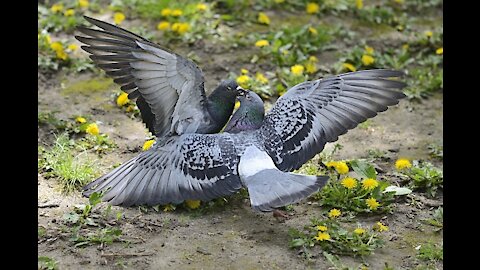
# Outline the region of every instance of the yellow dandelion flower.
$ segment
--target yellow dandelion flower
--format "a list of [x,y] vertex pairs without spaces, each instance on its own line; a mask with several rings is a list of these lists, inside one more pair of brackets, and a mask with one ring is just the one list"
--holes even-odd
[[185,203],[188,208],[192,209],[196,209],[200,207],[201,201],[199,200],[185,200]]
[[438,48],[436,51],[436,54],[439,55],[443,55],[443,47],[440,47],[442,48]]
[[372,55],[374,53],[374,49],[373,48],[369,46],[365,46],[365,50],[366,54]]
[[247,86],[251,79],[248,75],[242,75],[236,78],[236,81],[241,87],[245,88],[249,88]]
[[257,81],[258,81],[263,84],[267,84],[268,83],[268,79],[261,73],[257,72],[255,77]]
[[83,8],[84,7],[88,7],[89,5],[89,1],[87,0],[79,0],[78,3],[79,6]]
[[307,73],[312,74],[316,72],[317,70],[316,64],[312,62],[307,62],[305,65],[305,69]]
[[99,133],[99,129],[96,123],[91,123],[93,124],[89,124],[86,129],[86,133],[93,135],[98,135]]
[[170,212],[175,210],[176,208],[175,206],[171,204],[168,204],[164,206],[163,211],[166,212]]
[[308,61],[313,62],[318,62],[318,58],[314,56],[310,56],[308,60]]
[[304,67],[301,65],[297,65],[299,64],[292,66],[291,69],[292,74],[297,75],[302,75],[304,71]]
[[331,238],[329,234],[324,232],[319,233],[316,237],[313,238],[318,241],[330,240]]
[[75,14],[75,10],[73,9],[69,9],[64,12],[64,16],[68,16],[66,17],[70,16],[73,16]]
[[165,17],[170,16],[172,14],[172,10],[168,8],[163,9],[161,11],[161,15]]
[[257,19],[259,23],[265,24],[268,25],[270,24],[270,19],[264,12],[260,12],[258,15],[258,19]]
[[362,228],[356,228],[354,231],[355,234],[360,235],[365,233],[365,230]]
[[313,28],[314,27],[309,27],[308,29],[311,34],[313,35],[317,35],[318,33],[317,29]]
[[128,95],[128,94],[124,92],[122,93],[117,97],[116,102],[119,107],[121,107],[128,103],[129,102]]
[[362,187],[367,190],[371,190],[375,188],[379,185],[378,181],[375,181],[377,180],[371,178],[367,178],[362,181]]
[[66,48],[72,51],[76,51],[78,49],[78,45],[73,43],[71,44]]
[[357,9],[362,9],[363,7],[363,0],[356,0],[356,5]]
[[268,46],[270,45],[268,40],[258,40],[255,44],[256,47],[261,47]]
[[375,59],[372,56],[364,54],[362,57],[362,63],[366,66],[368,66],[374,63]]
[[372,210],[373,210],[377,209],[380,204],[377,202],[375,198],[368,198],[370,199],[366,199],[366,203],[368,207]]
[[54,50],[55,51],[63,51],[63,45],[59,42],[54,42],[50,44],[50,48]]
[[148,150],[155,142],[155,140],[148,140],[144,142],[142,149],[144,151]]
[[179,16],[183,15],[183,11],[179,9],[174,9],[176,10],[172,10],[171,15],[175,17],[179,17]]
[[342,186],[343,186],[348,189],[351,189],[356,187],[357,185],[357,180],[351,177],[348,177],[344,178],[341,182]]
[[162,21],[157,25],[157,29],[160,30],[168,30],[170,27],[170,22],[166,21]]
[[355,66],[351,65],[353,64],[347,63],[343,63],[342,66],[343,68],[352,72],[355,72],[356,70]]
[[403,45],[402,46],[403,51],[404,50],[408,50],[409,48],[409,44],[405,44]]
[[56,57],[63,60],[67,60],[68,59],[68,55],[64,52],[66,51],[61,50],[57,50],[56,53]]
[[395,162],[395,166],[397,170],[403,170],[403,169],[412,167],[412,165],[411,163],[408,159],[402,158],[400,159],[399,159]]
[[241,72],[243,75],[245,74],[248,74],[250,72],[246,69],[243,69],[242,67]]
[[51,11],[54,13],[60,12],[62,11],[64,7],[63,4],[54,4],[53,6],[52,4]]
[[329,217],[331,218],[335,218],[340,216],[341,215],[341,211],[337,209],[333,208],[335,209],[331,209],[328,214]]
[[48,44],[51,44],[51,39],[50,35],[46,35],[45,38]]
[[395,0],[393,1],[399,4],[404,4],[404,0]]
[[431,31],[425,31],[424,34],[427,38],[431,38],[433,36],[433,32]]
[[310,14],[318,13],[320,8],[318,4],[314,3],[308,3],[306,6],[306,11],[309,15]]
[[327,167],[327,168],[331,168],[336,166],[337,162],[335,161],[330,161],[325,164]]
[[349,172],[349,170],[348,165],[344,162],[337,162],[335,166],[335,170],[340,174],[345,174]]
[[83,117],[79,117],[81,116],[75,118],[75,120],[76,122],[81,123],[81,124],[86,122],[86,119]]
[[196,5],[196,9],[200,11],[205,11],[207,9],[207,5],[203,3],[200,3]]
[[236,101],[234,106],[234,110],[238,109],[240,106],[240,102],[238,101]]
[[388,229],[388,226],[386,226],[381,222],[377,222],[373,227],[374,229],[380,231],[378,232],[388,231],[389,227]]
[[124,14],[120,12],[116,12],[115,14],[114,12],[114,23],[118,25],[122,23],[125,19],[125,15]]
[[322,225],[318,225],[317,227],[316,225],[316,229],[323,232],[328,230],[328,227]]
[[186,32],[190,29],[190,27],[188,23],[174,23],[171,28],[173,29],[171,30],[180,34],[184,34]]

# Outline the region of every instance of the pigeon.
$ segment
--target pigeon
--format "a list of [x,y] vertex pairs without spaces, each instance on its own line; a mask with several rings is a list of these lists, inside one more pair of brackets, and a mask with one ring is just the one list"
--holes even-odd
[[205,92],[203,73],[195,63],[175,53],[171,52],[144,38],[119,27],[90,17],[84,16],[87,21],[101,29],[101,30],[78,26],[77,30],[87,36],[75,36],[75,38],[86,45],[80,46],[83,50],[91,54],[90,59],[109,76],[113,77],[115,82],[120,85],[122,90],[128,93],[128,99],[135,99],[143,120],[150,132],[158,137],[188,133],[218,133],[225,125],[229,119],[234,109],[235,99],[238,93],[244,91],[234,80],[225,80],[207,97]]
[[163,137],[148,150],[135,157],[84,187],[84,195],[89,196],[94,192],[103,192],[103,200],[115,205],[129,206],[138,205],[178,204],[186,200],[199,200],[206,201],[232,194],[244,187],[248,190],[251,207],[256,211],[269,212],[283,206],[298,202],[321,189],[328,181],[328,176],[311,176],[292,173],[315,155],[322,151],[326,143],[336,141],[338,137],[359,124],[396,104],[405,96],[399,89],[405,88],[405,83],[393,78],[401,77],[403,73],[399,71],[378,69],[353,72],[301,83],[293,87],[277,100],[272,109],[262,118],[263,104],[260,98],[250,91],[239,97],[241,101],[240,108],[236,111],[227,125],[226,132],[214,134],[184,134]]

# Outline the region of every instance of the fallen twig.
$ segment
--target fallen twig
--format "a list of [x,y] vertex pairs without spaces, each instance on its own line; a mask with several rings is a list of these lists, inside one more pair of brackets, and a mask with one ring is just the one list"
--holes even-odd
[[55,208],[61,206],[57,203],[47,203],[45,204],[40,204],[39,203],[38,208]]

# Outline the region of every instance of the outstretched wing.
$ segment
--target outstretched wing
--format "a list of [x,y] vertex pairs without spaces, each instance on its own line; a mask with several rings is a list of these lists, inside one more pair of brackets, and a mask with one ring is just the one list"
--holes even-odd
[[129,93],[129,98],[143,97],[137,103],[141,111],[143,119],[152,133],[160,137],[170,131],[180,133],[194,133],[200,121],[193,121],[200,119],[205,111],[203,105],[205,101],[204,80],[203,74],[196,64],[174,53],[170,52],[147,40],[128,31],[108,23],[84,16],[85,19],[103,30],[97,30],[84,27],[76,28],[87,36],[75,36],[79,41],[88,45],[81,48],[91,54],[90,58],[120,85],[122,90]]
[[115,205],[129,206],[134,205],[152,205],[172,203],[180,203],[186,199],[206,201],[231,194],[241,188],[241,183],[238,174],[237,165],[239,161],[233,140],[228,134],[205,135],[201,134],[187,134],[180,136],[168,137],[162,142],[158,142],[149,150],[126,162],[109,173],[84,187],[84,195],[88,196],[94,192],[105,192],[102,200],[109,201]]
[[293,87],[277,101],[273,108],[266,116],[263,125],[259,131],[264,139],[265,148],[279,169],[285,171],[290,171],[300,168],[304,163],[323,150],[326,143],[336,141],[338,137],[367,119],[376,116],[378,112],[386,111],[389,106],[397,104],[405,95],[399,90],[405,86],[403,82],[387,79],[402,76],[403,72],[388,70],[365,70],[340,75],[320,80],[304,82]]

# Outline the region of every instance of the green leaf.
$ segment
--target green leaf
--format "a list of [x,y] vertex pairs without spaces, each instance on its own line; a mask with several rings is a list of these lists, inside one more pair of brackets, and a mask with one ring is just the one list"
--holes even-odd
[[79,219],[79,215],[77,213],[71,212],[63,215],[63,219],[68,222],[75,224],[77,223]]
[[306,243],[304,239],[300,238],[296,238],[298,239],[293,239],[290,243],[290,247],[293,248],[300,247],[304,245]]
[[360,160],[353,160],[349,162],[354,171],[362,177],[365,178],[369,178],[376,179],[377,175],[376,171],[372,165],[367,163],[367,162]]
[[93,207],[99,203],[100,203],[102,198],[102,194],[95,192],[91,194],[89,198],[89,202],[92,207]]
[[413,191],[409,189],[404,187],[393,186],[389,186],[382,192],[395,192],[394,196],[395,195],[406,195],[411,193]]

